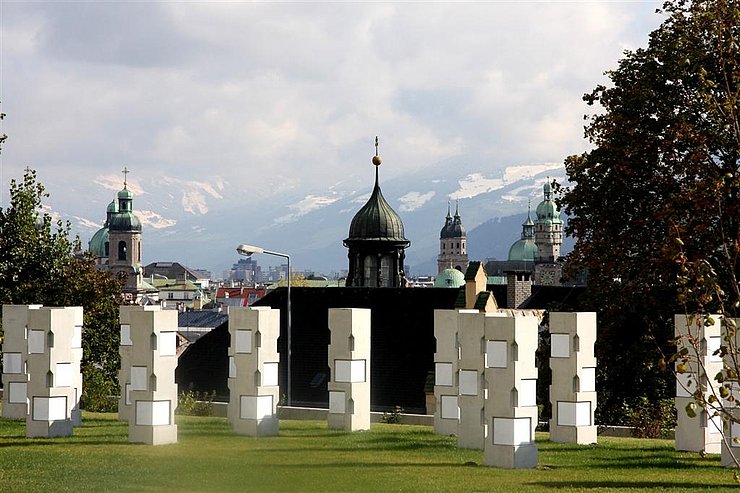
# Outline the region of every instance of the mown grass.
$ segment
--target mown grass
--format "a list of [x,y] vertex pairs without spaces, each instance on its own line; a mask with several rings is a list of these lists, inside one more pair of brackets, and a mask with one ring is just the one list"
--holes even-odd
[[260,492],[431,492],[648,491],[738,491],[730,472],[719,465],[719,457],[675,452],[671,441],[601,437],[596,447],[549,443],[546,434],[538,434],[539,466],[531,470],[505,470],[482,466],[483,452],[457,449],[454,438],[434,435],[429,427],[374,424],[370,432],[351,433],[329,430],[322,421],[281,421],[280,436],[255,438],[234,435],[224,418],[178,417],[179,443],[157,447],[127,443],[127,424],[116,421],[115,415],[85,414],[83,424],[70,439],[26,439],[24,422],[0,419],[0,490],[17,492],[106,491],[200,492],[221,491]]

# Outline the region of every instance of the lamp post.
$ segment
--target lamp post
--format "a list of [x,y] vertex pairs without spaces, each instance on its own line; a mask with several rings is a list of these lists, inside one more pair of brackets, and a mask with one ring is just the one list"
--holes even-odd
[[260,247],[242,244],[236,248],[237,253],[244,256],[249,257],[253,254],[266,254],[286,258],[288,267],[287,282],[287,313],[286,322],[287,344],[287,385],[286,398],[288,407],[292,405],[291,390],[291,293],[291,268],[290,257],[288,254],[267,250]]

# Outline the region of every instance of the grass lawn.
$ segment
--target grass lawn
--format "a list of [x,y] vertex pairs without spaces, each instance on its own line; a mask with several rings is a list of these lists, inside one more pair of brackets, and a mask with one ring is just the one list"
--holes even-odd
[[234,435],[224,418],[178,417],[179,444],[154,447],[127,443],[127,425],[106,414],[84,414],[84,425],[69,439],[26,439],[24,422],[0,419],[0,491],[19,492],[106,491],[195,491],[286,492],[482,492],[593,491],[603,492],[658,491],[739,491],[730,472],[719,465],[719,457],[674,452],[672,441],[602,437],[597,447],[556,444],[546,441],[548,434],[538,434],[539,466],[531,470],[505,470],[482,466],[483,452],[457,449],[454,438],[434,435],[430,427],[374,424],[371,432],[349,433],[328,430],[324,421],[281,421],[280,437],[253,438]]

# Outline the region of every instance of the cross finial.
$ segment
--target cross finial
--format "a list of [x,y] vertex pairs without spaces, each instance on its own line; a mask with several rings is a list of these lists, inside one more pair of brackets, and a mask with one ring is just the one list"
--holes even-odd
[[377,135],[375,138],[375,142],[376,154],[374,155],[378,156],[379,154],[379,139]]
[[127,188],[127,174],[131,171],[126,168],[128,167],[123,167],[125,168],[121,171],[124,175],[124,188]]

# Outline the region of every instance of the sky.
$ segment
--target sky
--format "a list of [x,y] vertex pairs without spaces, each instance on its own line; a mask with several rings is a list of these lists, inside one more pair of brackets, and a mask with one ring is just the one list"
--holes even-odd
[[[663,19],[654,12],[663,1],[624,2],[215,2],[0,2],[0,107],[7,116],[0,132],[9,135],[0,155],[0,206],[6,206],[10,179],[21,177],[26,166],[34,168],[49,192],[48,210],[70,221],[85,241],[103,221],[105,206],[122,186],[124,165],[129,170],[128,185],[140,197],[168,199],[140,201],[139,216],[154,235],[172,233],[185,216],[191,230],[180,239],[191,248],[208,248],[196,235],[217,214],[228,214],[241,208],[260,216],[282,195],[321,197],[344,180],[365,173],[375,134],[381,136],[381,152],[396,164],[384,168],[384,178],[424,172],[426,167],[463,155],[485,165],[481,177],[493,179],[515,164],[556,163],[588,147],[583,138],[584,93],[607,81],[604,72],[615,67],[623,52],[647,45],[648,35]],[[278,216],[292,213],[289,205]]]

